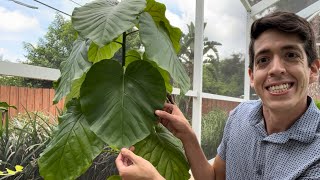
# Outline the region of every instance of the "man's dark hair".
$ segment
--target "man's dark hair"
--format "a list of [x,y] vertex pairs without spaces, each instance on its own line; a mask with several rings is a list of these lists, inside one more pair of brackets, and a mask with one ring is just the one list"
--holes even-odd
[[296,34],[304,44],[303,46],[307,56],[308,63],[309,67],[313,61],[317,59],[317,52],[314,32],[309,22],[303,18],[293,13],[287,12],[276,12],[261,18],[254,21],[251,27],[251,39],[249,47],[249,61],[250,59],[249,68],[253,70],[254,63],[254,43],[261,34],[267,30],[272,29],[278,30],[287,33]]

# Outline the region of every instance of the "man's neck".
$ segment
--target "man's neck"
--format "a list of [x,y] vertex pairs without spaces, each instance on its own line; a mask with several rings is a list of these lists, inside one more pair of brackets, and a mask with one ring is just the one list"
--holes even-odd
[[268,135],[285,131],[289,129],[304,113],[307,109],[307,101],[303,104],[305,104],[304,108],[296,108],[281,110],[275,110],[270,108],[264,107],[263,108],[263,113],[265,124],[266,131]]

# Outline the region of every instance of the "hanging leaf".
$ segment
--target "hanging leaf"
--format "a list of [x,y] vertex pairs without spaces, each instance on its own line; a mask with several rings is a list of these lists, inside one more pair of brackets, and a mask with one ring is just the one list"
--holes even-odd
[[160,73],[151,64],[146,61],[136,61],[129,64],[124,73],[119,62],[112,60],[97,62],[88,72],[80,91],[80,100],[82,108],[88,122],[91,126],[91,130],[95,132],[99,137],[108,144],[118,147],[128,147],[148,136],[157,118],[154,114],[155,109],[162,109],[166,96],[164,81]]
[[98,0],[89,3],[81,7],[75,8],[72,15],[72,19],[73,27],[79,32],[80,36],[82,36],[90,39],[94,42],[100,47],[102,47],[121,35],[124,32],[132,28],[137,22],[137,17],[143,10],[146,6],[146,0],[123,0],[117,4],[104,0]]
[[88,53],[89,61],[95,63],[96,63],[104,59],[111,59],[114,55],[122,46],[120,43],[122,43],[122,36],[120,36],[120,37],[106,45],[101,48],[93,42],[91,44]]
[[186,180],[190,179],[189,169],[189,165],[184,155],[182,145],[180,141],[175,137],[163,126],[160,124],[154,128],[156,128],[156,133],[153,133],[145,139],[135,145],[135,154],[140,156],[147,160],[154,165],[159,172],[165,179],[176,180]]
[[102,151],[103,147],[103,142],[92,132],[81,111],[79,100],[75,99],[67,103],[67,110],[66,114],[61,117],[61,123],[58,127],[58,129],[50,143],[43,153],[38,161],[40,174],[44,179],[49,180],[53,180],[62,179],[67,180],[76,178],[86,171],[86,169],[90,167],[93,159]]
[[72,88],[72,85],[74,81],[82,77],[84,73],[88,71],[91,66],[91,64],[88,60],[87,55],[88,45],[89,41],[86,41],[80,38],[78,38],[73,44],[73,48],[70,55],[67,60],[63,63],[61,70],[61,76],[58,82],[55,86],[57,87],[55,91],[55,96],[53,101],[54,103],[55,104],[65,96],[69,94]]
[[166,17],[165,15],[166,7],[164,4],[157,2],[154,0],[147,0],[147,5],[144,11],[149,13],[152,17],[155,22],[156,22],[157,26],[160,26],[161,22],[165,24],[164,25],[167,30],[168,34],[170,38],[176,53],[178,53],[180,49],[180,40],[182,35],[182,31],[179,28],[171,26],[169,21]]
[[179,60],[173,47],[169,37],[168,36],[162,26],[157,27],[152,18],[148,13],[142,13],[140,16],[140,23],[139,21],[140,29],[140,36],[143,44],[145,48],[145,52],[146,56],[149,60],[155,61],[161,68],[169,72],[174,81],[178,83],[181,89],[182,93],[186,93],[189,89],[190,85],[190,80],[182,64]]

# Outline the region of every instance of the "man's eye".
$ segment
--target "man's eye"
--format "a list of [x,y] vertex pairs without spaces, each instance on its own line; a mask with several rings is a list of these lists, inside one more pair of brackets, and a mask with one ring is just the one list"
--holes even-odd
[[286,58],[291,59],[295,59],[300,57],[297,53],[293,52],[289,52],[286,54]]
[[262,58],[258,58],[257,63],[257,64],[261,64],[262,62],[262,64],[268,62],[269,59],[266,57],[260,57]]

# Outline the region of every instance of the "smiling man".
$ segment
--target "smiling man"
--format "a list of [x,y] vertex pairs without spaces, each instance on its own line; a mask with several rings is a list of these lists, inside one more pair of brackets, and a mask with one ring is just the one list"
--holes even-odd
[[[201,149],[194,132],[177,106],[166,103],[164,111],[157,110],[156,114],[160,117],[161,123],[182,141],[194,177],[201,180],[216,179],[244,180],[249,179],[259,180],[264,179],[290,180],[295,179],[320,179],[320,112],[311,97],[307,95],[308,85],[318,79],[318,71],[320,64],[317,56],[314,32],[309,23],[304,19],[292,13],[282,12],[276,12],[255,21],[251,28],[251,41],[249,49],[250,63],[248,72],[250,76],[251,85],[259,96],[260,100],[243,102],[230,113],[224,132],[222,141],[218,149],[218,153],[212,166],[208,163]],[[122,149],[116,161],[120,175],[125,179],[163,179],[150,163],[127,149]]]

